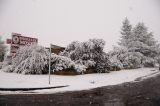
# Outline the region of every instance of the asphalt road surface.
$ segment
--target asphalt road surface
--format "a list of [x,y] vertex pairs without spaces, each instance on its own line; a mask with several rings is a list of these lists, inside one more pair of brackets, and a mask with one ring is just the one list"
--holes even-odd
[[0,95],[0,106],[160,106],[160,75],[157,76],[153,78],[149,78],[142,81],[129,83],[120,84],[120,85],[109,86],[97,88],[91,90],[79,91],[61,93],[49,94],[14,94],[4,95]]

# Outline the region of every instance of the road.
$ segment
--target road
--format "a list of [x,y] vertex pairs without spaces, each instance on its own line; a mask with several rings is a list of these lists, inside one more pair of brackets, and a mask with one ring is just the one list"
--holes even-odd
[[149,78],[142,81],[129,83],[124,83],[119,85],[109,86],[97,88],[90,90],[78,91],[61,93],[49,94],[14,94],[4,95],[0,95],[0,106],[160,106],[160,75],[157,76],[152,78]]

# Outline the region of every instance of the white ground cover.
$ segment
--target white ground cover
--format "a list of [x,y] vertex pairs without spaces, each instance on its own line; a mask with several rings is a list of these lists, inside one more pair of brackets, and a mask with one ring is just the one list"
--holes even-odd
[[130,82],[140,77],[148,77],[156,75],[160,73],[157,69],[151,68],[142,68],[138,69],[126,70],[117,71],[113,71],[109,73],[91,74],[80,75],[74,76],[65,76],[55,75],[51,75],[51,83],[49,86],[48,81],[48,75],[25,75],[14,73],[10,73],[2,72],[0,69],[0,88],[25,88],[44,87],[49,87],[60,86],[69,85],[68,87],[52,89],[37,90],[31,91],[15,91],[0,91],[0,94],[11,93],[25,93],[29,92],[42,93],[48,93],[63,92],[67,91],[84,90],[100,87],[104,86],[120,84],[126,82]]

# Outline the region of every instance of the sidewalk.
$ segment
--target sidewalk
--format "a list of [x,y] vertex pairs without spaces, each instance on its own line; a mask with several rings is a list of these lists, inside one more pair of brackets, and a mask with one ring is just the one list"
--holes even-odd
[[67,85],[63,86],[58,86],[50,87],[46,87],[32,88],[0,88],[0,91],[23,91],[36,90],[49,89],[60,88],[64,87],[68,87],[70,85]]

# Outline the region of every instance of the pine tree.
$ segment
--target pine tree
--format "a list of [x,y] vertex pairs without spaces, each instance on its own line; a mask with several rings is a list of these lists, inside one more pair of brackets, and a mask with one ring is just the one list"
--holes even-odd
[[128,45],[131,40],[132,28],[132,26],[127,18],[125,18],[125,21],[124,19],[123,24],[121,28],[121,32],[120,32],[122,36],[121,37],[121,41],[120,39],[119,45],[123,46],[128,48]]
[[157,46],[158,50],[157,48],[157,54],[155,58],[159,66],[159,71],[160,69],[160,44],[158,44]]
[[148,32],[148,28],[143,24],[145,23],[139,23],[134,27],[133,32],[133,37],[134,37],[130,45],[130,46],[132,49],[133,50],[136,52],[138,52],[142,53],[145,57],[149,58],[153,58],[155,57],[157,53],[156,48],[157,50],[157,41],[155,41],[154,37],[152,32]]
[[[128,49],[129,54],[134,54],[129,57],[132,60],[136,59],[137,63],[141,60],[140,64],[143,64],[145,66],[151,66],[153,67],[155,63],[155,59],[154,59],[157,54],[157,42],[154,38],[154,37],[153,33],[148,31],[148,29],[145,25],[144,23],[139,22],[136,26],[132,28],[132,24],[131,26],[128,19],[125,19],[123,23],[123,25],[121,29],[121,35],[122,33],[121,39],[119,43],[120,46]],[[140,57],[141,55],[141,59],[139,61],[137,57]],[[137,65],[132,65],[135,66]]]
[[0,61],[1,63],[4,59],[4,58],[6,51],[6,45],[4,45],[4,41],[3,43],[2,39],[0,35]]

